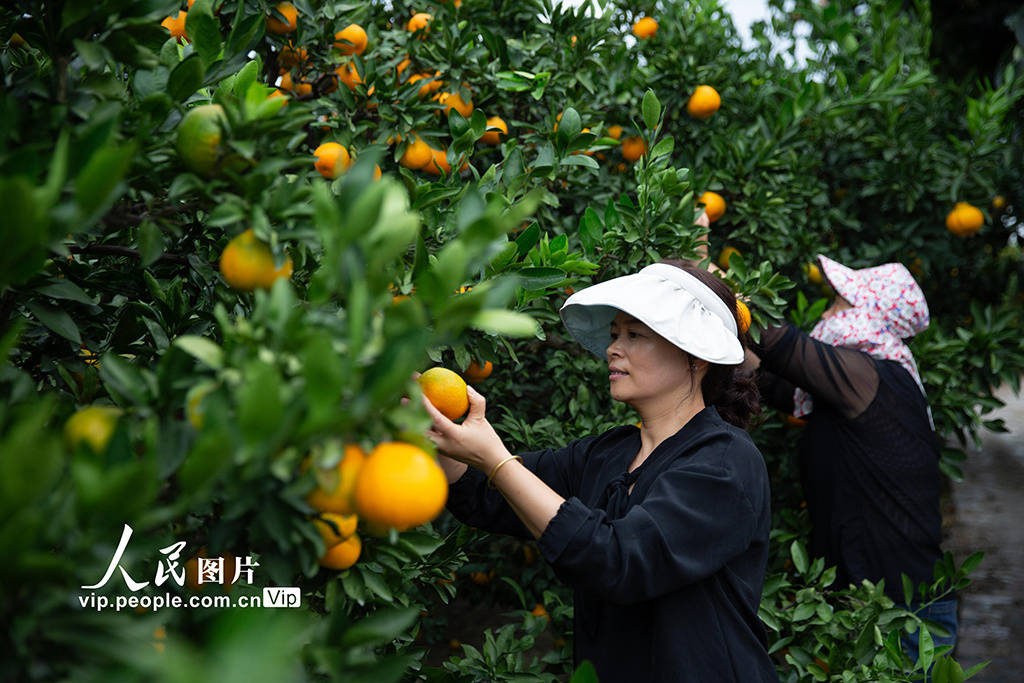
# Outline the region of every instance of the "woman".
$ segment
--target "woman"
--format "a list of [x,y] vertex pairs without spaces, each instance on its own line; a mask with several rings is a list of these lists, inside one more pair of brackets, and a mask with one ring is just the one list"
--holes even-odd
[[560,311],[563,322],[578,341],[608,362],[611,396],[636,408],[643,426],[622,426],[572,442],[563,448],[511,456],[485,417],[485,399],[470,387],[470,411],[463,424],[454,424],[425,401],[434,423],[429,435],[437,445],[450,483],[448,508],[463,522],[489,531],[536,539],[543,556],[575,591],[575,662],[592,661],[602,683],[621,681],[777,681],[758,616],[770,525],[768,478],[762,456],[742,428],[757,399],[752,379],[738,379],[734,369],[744,359],[733,294],[717,277],[688,263],[656,263],[636,273],[589,287],[571,296]]
[[[909,271],[898,262],[856,271],[820,255],[821,271],[838,295],[809,336],[792,325],[763,330],[760,345],[752,349],[760,359],[762,393],[772,406],[808,421],[799,443],[802,482],[813,527],[810,541],[812,554],[837,567],[837,585],[884,580],[886,593],[899,604],[904,602],[901,574],[906,574],[915,586],[933,581],[933,566],[941,557],[939,446],[916,363],[904,340],[927,328],[930,319],[924,295]],[[955,643],[956,599],[935,603],[918,614],[946,626],[952,637],[934,637],[935,645]],[[916,659],[916,632],[908,644],[911,658]]]

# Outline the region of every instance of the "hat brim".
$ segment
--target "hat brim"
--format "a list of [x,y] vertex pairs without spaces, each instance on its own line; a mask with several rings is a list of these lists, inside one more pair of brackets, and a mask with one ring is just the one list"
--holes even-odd
[[[625,312],[677,347],[696,357],[715,364],[736,365],[744,361],[744,351],[736,333],[734,316],[731,331],[720,312],[713,312],[678,279],[675,273],[649,266],[640,272],[612,279],[576,292],[560,308],[560,316],[571,334],[586,348],[603,359],[610,342],[610,324],[619,311]],[[674,270],[688,278],[693,277],[672,265],[654,264]],[[723,301],[717,299],[724,312],[729,313]]]

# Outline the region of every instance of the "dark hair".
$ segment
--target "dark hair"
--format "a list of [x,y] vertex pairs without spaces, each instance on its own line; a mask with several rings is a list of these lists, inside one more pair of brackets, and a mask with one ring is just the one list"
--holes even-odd
[[[746,429],[749,424],[751,416],[760,413],[760,396],[757,385],[752,373],[741,371],[739,366],[708,363],[707,371],[701,382],[701,391],[706,405],[714,405],[723,419],[733,425]],[[737,329],[740,328],[734,291],[722,279],[693,262],[676,259],[666,259],[660,262],[678,267],[709,287],[721,299],[737,321]],[[748,345],[748,336],[746,332],[740,332],[738,337],[744,351]],[[693,364],[691,357],[691,369]]]

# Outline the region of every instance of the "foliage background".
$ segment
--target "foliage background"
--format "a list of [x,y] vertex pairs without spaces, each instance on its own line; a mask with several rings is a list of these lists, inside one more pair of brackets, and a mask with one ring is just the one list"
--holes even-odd
[[[159,21],[183,8],[171,0],[136,2],[17,2],[0,9],[0,190],[6,244],[1,259],[0,500],[4,636],[4,678],[308,679],[549,680],[571,670],[571,611],[566,592],[528,546],[459,527],[448,516],[421,530],[367,541],[360,564],[341,574],[317,570],[322,543],[306,521],[304,457],[330,462],[342,441],[418,440],[426,421],[414,400],[410,373],[437,362],[462,371],[472,358],[495,361],[495,373],[481,385],[493,420],[513,450],[547,447],[636,418],[606,397],[600,364],[570,342],[556,318],[566,290],[625,273],[658,258],[693,255],[693,198],[708,189],[723,194],[729,209],[709,234],[713,254],[726,245],[739,249],[727,277],[752,304],[756,327],[785,319],[812,325],[825,295],[802,268],[819,252],[856,267],[897,259],[912,267],[931,303],[933,326],[913,342],[940,433],[949,442],[941,467],[955,480],[965,445],[984,428],[1000,381],[1017,386],[1022,366],[1019,209],[1022,204],[1022,12],[1005,17],[1019,44],[987,67],[963,73],[936,54],[930,4],[923,1],[775,2],[771,30],[784,40],[809,23],[814,57],[798,68],[772,49],[767,26],[754,27],[759,47],[744,50],[728,17],[713,0],[605,4],[594,15],[537,2],[297,3],[300,19],[291,40],[309,52],[309,62],[290,72],[312,90],[287,102],[268,98],[279,75],[282,38],[264,33],[267,2],[198,0],[188,11],[186,45],[170,40]],[[753,431],[773,474],[774,544],[762,612],[782,680],[905,680],[897,635],[918,623],[872,587],[830,586],[829,571],[802,550],[807,524],[792,457],[796,433],[773,414]],[[143,576],[172,541],[259,558],[258,585],[299,585],[304,610],[93,612],[76,608],[75,587],[103,574],[124,522],[136,529],[124,566]],[[248,296],[229,289],[216,270],[218,256],[230,238],[249,227],[296,263],[293,281]],[[187,108],[212,98],[229,114],[224,170],[208,179],[186,171],[175,149],[176,126]],[[114,403],[123,413],[104,453],[67,447],[58,432],[76,407]],[[446,638],[467,600],[510,611],[489,639],[452,648]],[[398,164],[414,131],[467,171],[435,177]],[[407,76],[434,72],[476,106],[470,118],[442,114]],[[350,147],[360,161],[341,179],[327,183],[312,169],[312,149],[330,138]],[[957,200],[983,209],[985,228],[966,240],[947,233],[943,218]],[[706,122],[685,115],[688,93],[704,82],[720,91],[724,106]],[[347,59],[330,47],[333,33],[354,21],[368,29],[370,48]],[[646,137],[650,154],[636,166],[625,163],[608,128]],[[487,115],[506,120],[512,133],[498,148],[480,144]],[[973,560],[937,571],[936,592],[966,582]],[[432,12],[431,32],[422,41],[402,28],[411,11]],[[628,29],[645,12],[661,23],[654,39],[637,42]],[[189,423],[185,400],[203,386],[203,426]],[[350,60],[363,84],[338,88],[333,70]],[[943,661],[935,680],[957,680],[954,663]]]

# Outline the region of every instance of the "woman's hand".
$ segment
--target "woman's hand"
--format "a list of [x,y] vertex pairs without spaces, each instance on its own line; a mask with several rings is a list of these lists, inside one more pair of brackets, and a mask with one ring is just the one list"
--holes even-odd
[[509,455],[499,436],[485,417],[486,402],[484,397],[468,385],[469,413],[461,424],[456,424],[438,411],[424,395],[424,404],[433,421],[431,429],[426,433],[442,454],[461,463],[472,466],[488,474],[495,465]]

